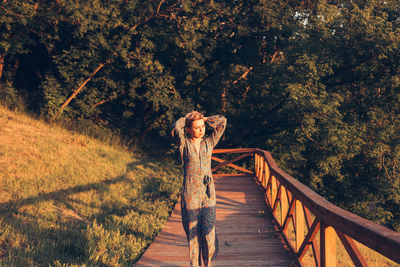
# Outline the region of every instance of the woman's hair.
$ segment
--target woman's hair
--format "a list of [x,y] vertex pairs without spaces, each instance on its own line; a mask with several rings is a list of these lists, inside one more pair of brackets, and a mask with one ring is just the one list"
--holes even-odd
[[192,126],[193,121],[200,120],[198,119],[203,119],[204,117],[202,113],[196,111],[192,111],[194,112],[189,113],[186,115],[185,126],[189,128]]

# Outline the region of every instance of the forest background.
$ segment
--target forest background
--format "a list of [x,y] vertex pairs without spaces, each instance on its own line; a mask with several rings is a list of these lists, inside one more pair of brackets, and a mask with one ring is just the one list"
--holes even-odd
[[18,1],[3,0],[0,5],[0,98],[2,103],[13,109],[21,109],[51,121],[55,120],[103,138],[120,136],[129,144],[154,144],[146,148],[161,151],[171,151],[170,125],[179,117],[192,110],[199,110],[207,115],[222,114],[228,118],[228,129],[219,146],[224,148],[255,147],[269,150],[282,168],[330,201],[346,209],[400,232],[400,177],[399,170],[400,148],[400,6],[397,0],[311,1],[286,0],[206,1],[147,0],[142,1],[112,0],[73,1],[57,0]]

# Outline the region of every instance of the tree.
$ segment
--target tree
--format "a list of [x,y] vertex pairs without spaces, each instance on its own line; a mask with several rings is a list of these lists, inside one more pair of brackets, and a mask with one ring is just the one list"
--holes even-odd
[[281,166],[294,176],[336,204],[396,229],[400,230],[400,178],[398,173],[399,147],[399,76],[400,10],[396,1],[358,0],[350,2],[336,1],[252,1],[194,1],[164,0],[140,1],[46,1],[37,2],[3,1],[2,5],[0,54],[1,94],[16,105],[22,97],[28,109],[49,119],[56,117],[60,120],[76,121],[120,133],[138,143],[149,141],[165,148],[170,146],[169,127],[177,118],[194,109],[210,114],[221,113],[227,117],[229,123],[226,134],[220,145],[226,147],[260,147],[270,150]]

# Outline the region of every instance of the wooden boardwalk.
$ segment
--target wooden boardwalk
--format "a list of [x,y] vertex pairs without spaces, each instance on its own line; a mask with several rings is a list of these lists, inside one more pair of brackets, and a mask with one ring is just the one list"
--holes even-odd
[[[218,176],[214,178],[217,196],[217,216],[216,229],[219,241],[219,253],[212,266],[292,266],[289,253],[274,225],[271,215],[267,211],[263,193],[251,176]],[[189,266],[189,254],[187,240],[181,223],[180,204],[177,203],[168,222],[135,266]]]

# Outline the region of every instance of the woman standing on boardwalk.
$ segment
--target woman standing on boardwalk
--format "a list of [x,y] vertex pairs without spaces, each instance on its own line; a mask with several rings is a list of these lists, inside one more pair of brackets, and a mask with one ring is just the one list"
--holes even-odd
[[[218,251],[218,242],[215,229],[216,215],[216,204],[215,189],[211,169],[211,157],[212,151],[222,135],[226,127],[226,119],[220,115],[205,117],[199,112],[194,111],[176,121],[172,131],[172,135],[176,140],[179,145],[183,166],[184,176],[181,197],[182,223],[189,243],[190,261],[191,266],[200,266],[202,257],[205,266],[211,266],[211,260],[214,259]],[[214,130],[208,137],[204,138],[205,130],[205,122]],[[189,136],[185,137],[185,129]]]

